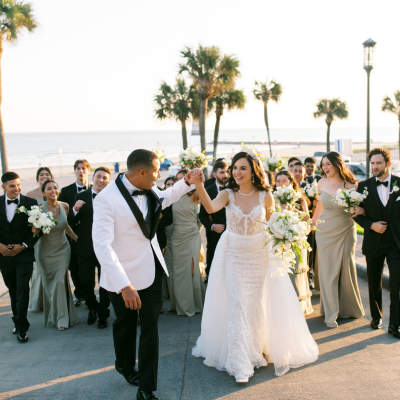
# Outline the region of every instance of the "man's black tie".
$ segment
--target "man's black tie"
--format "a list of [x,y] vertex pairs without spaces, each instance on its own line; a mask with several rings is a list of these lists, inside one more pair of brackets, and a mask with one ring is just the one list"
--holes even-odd
[[97,195],[97,193],[92,193],[93,200]]
[[137,190],[132,193],[132,197],[136,196],[145,195],[149,194],[150,192],[150,190]]
[[82,187],[78,187],[78,192],[80,192],[84,190],[86,190],[86,186],[80,186]]
[[18,198],[17,198],[13,200],[7,200],[7,204],[9,205],[13,203],[17,205],[18,207]]
[[383,186],[388,187],[388,181],[384,181],[376,180],[376,186],[385,185]]

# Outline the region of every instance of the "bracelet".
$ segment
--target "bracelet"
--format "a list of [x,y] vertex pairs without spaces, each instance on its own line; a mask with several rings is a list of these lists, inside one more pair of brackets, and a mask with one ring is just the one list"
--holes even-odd
[[184,181],[185,182],[187,186],[191,187],[191,184],[187,182],[186,177],[186,176],[185,174]]

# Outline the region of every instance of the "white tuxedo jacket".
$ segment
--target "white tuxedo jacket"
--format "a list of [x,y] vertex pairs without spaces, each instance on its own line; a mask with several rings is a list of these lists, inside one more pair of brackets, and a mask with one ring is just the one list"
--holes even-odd
[[[164,259],[158,243],[156,234],[151,241],[145,237],[132,211],[114,181],[97,195],[94,204],[93,226],[92,230],[94,250],[101,268],[100,286],[111,292],[119,292],[124,288],[131,285],[137,290],[141,290],[151,286],[155,278],[155,265],[153,250],[167,275],[168,273]],[[155,185],[152,189],[162,201],[162,208],[168,207],[182,196],[195,188],[193,184],[190,188],[182,179],[172,187],[162,191]]]

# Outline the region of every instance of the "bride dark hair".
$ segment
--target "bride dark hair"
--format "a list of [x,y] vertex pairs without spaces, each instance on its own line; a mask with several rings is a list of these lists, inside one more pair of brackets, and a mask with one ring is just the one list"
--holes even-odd
[[323,156],[321,160],[320,167],[322,171],[321,176],[325,178],[326,178],[326,174],[323,171],[322,166],[324,158],[326,158],[330,161],[333,166],[337,168],[339,176],[344,183],[344,187],[346,187],[346,183],[349,183],[354,184],[355,180],[354,176],[351,171],[347,168],[340,154],[334,151],[331,151]]
[[258,191],[270,191],[271,188],[265,178],[264,170],[260,162],[256,162],[248,153],[244,152],[238,152],[233,158],[230,166],[229,167],[229,177],[225,187],[234,190],[232,191],[237,191],[239,188],[233,176],[233,168],[236,163],[239,159],[245,158],[249,164],[251,168],[252,174],[254,176],[254,180],[253,184]]

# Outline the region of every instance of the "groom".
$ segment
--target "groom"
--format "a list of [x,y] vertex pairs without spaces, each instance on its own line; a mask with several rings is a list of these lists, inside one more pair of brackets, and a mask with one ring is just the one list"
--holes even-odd
[[359,183],[357,191],[361,194],[366,186],[368,195],[364,202],[362,207],[356,207],[356,221],[364,228],[363,253],[366,257],[370,306],[372,319],[371,326],[374,330],[382,328],[382,277],[385,258],[389,268],[390,278],[389,282],[390,288],[390,320],[388,330],[395,338],[400,339],[400,213],[400,178],[390,174],[391,154],[389,150],[381,148],[374,148],[368,155],[374,177]]
[[[162,209],[179,200],[181,196],[193,190],[195,181],[205,181],[201,169],[189,171],[187,175],[173,186],[164,191],[160,191],[155,183],[159,177],[160,163],[157,155],[151,151],[139,149],[132,152],[127,159],[127,172],[118,176],[115,181],[99,193],[94,204],[93,239],[95,253],[102,267],[100,285],[108,291],[117,318],[113,324],[114,345],[116,356],[115,368],[130,384],[139,385],[137,400],[153,400],[157,399],[153,393],[157,388],[158,350],[158,319],[162,304],[162,280],[164,272],[169,275],[155,234]],[[137,308],[140,310],[141,332],[139,342],[139,372],[135,367],[136,351]]]

